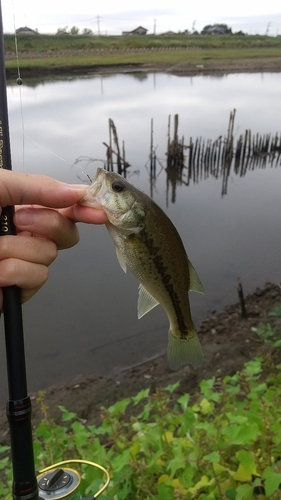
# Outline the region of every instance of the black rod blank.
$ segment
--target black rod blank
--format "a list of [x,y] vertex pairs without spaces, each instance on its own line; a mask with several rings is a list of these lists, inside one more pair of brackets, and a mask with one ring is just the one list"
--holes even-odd
[[[31,403],[27,393],[26,371],[24,345],[21,299],[21,290],[15,286],[3,287],[3,306],[5,330],[6,350],[9,399],[7,403],[7,415],[10,427],[11,445],[13,472],[13,500],[38,500],[38,490],[35,472],[32,437],[31,416]],[[0,1],[0,168],[12,170],[7,101],[3,30],[1,0]],[[14,206],[2,207],[0,230],[0,235],[16,235],[16,230],[13,222]]]

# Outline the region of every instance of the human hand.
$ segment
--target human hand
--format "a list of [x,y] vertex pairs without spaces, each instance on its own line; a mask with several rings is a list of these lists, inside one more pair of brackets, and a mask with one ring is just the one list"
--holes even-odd
[[[107,221],[107,217],[103,211],[77,205],[75,204],[84,196],[87,186],[79,185],[69,185],[44,176],[26,174],[4,170],[0,170],[0,205],[3,207],[11,205],[23,205],[23,207],[17,207],[14,216],[14,221],[17,231],[17,236],[0,236],[0,287],[16,285],[22,289],[22,302],[26,301],[46,282],[48,275],[48,267],[56,257],[58,249],[68,248],[76,244],[79,240],[79,234],[75,222],[83,222],[97,224],[101,224]],[[2,289],[0,289],[0,311],[3,303]]]

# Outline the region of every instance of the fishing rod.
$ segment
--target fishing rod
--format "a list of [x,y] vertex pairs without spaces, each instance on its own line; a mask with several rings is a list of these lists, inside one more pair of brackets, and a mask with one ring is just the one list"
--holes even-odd
[[[8,384],[9,396],[6,408],[7,417],[9,422],[13,471],[13,500],[38,500],[38,488],[34,465],[31,419],[31,402],[27,392],[25,357],[21,299],[21,290],[15,286],[3,287],[3,304],[6,350]],[[3,28],[1,0],[0,1],[0,167],[7,170],[12,170],[7,102]],[[0,235],[16,235],[16,229],[13,222],[14,206],[2,207],[0,230]]]
[[[21,290],[16,286],[3,287],[3,304],[8,382],[9,398],[7,402],[6,411],[10,429],[11,450],[13,473],[13,500],[63,500],[95,500],[108,486],[110,479],[108,472],[100,465],[86,460],[76,459],[60,462],[44,469],[36,473],[34,459],[31,419],[31,401],[27,392],[27,386],[21,296]],[[0,1],[0,168],[12,170],[7,98],[4,41],[1,0]],[[79,488],[81,480],[80,474],[75,470],[65,467],[70,464],[87,465],[99,469],[104,473],[106,479],[104,484],[95,495],[82,498]],[[14,206],[3,207],[0,217],[0,236],[11,235],[16,236],[16,229],[13,222]],[[19,77],[16,82],[21,85],[22,81]]]

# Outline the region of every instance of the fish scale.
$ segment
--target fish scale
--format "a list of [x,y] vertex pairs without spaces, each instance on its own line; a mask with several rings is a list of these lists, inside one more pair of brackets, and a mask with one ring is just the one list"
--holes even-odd
[[170,323],[168,335],[168,348],[167,352],[169,365],[173,369],[177,369],[183,364],[189,363],[195,365],[202,363],[203,359],[203,352],[191,316],[188,294],[189,289],[203,293],[203,288],[195,270],[188,259],[183,243],[174,225],[158,205],[145,194],[133,186],[118,174],[98,168],[95,178],[80,203],[98,209],[102,209],[106,212],[109,221],[106,226],[115,244],[117,256],[122,269],[126,272],[127,266],[139,281],[138,318],[142,317],[159,303],[163,306]]

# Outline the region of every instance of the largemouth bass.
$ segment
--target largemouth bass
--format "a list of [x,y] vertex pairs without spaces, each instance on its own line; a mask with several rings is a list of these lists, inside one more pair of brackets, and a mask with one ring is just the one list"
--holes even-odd
[[122,269],[126,272],[127,266],[139,281],[138,318],[140,318],[160,303],[163,307],[170,322],[167,354],[169,366],[173,369],[177,369],[183,364],[189,363],[193,365],[199,365],[203,360],[203,352],[191,316],[188,295],[189,290],[205,293],[195,270],[188,259],[181,239],[175,227],[163,211],[146,195],[133,186],[118,174],[98,168],[96,176],[80,203],[84,205],[104,210],[108,218],[107,228],[115,244],[117,256]]

